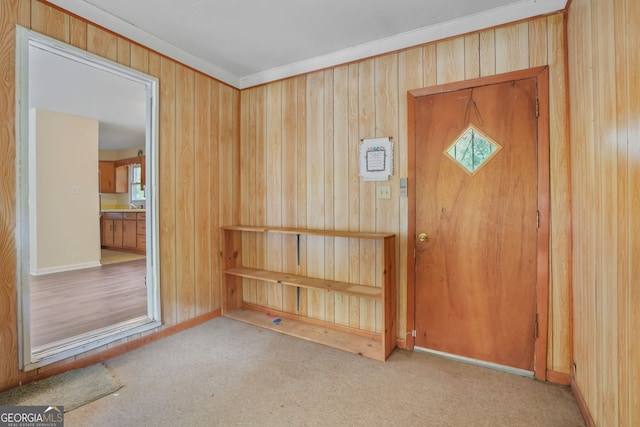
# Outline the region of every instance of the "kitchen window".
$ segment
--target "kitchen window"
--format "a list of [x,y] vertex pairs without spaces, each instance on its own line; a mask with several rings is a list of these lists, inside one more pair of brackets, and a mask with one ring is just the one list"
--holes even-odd
[[142,169],[140,164],[132,164],[129,168],[129,185],[130,203],[135,204],[144,204],[146,201],[144,189],[143,190],[141,177]]

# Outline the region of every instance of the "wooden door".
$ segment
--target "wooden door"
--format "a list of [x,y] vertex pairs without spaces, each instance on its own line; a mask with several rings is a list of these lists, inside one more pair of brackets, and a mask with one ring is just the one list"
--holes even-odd
[[[429,237],[424,241],[416,240],[415,314],[416,346],[531,371],[534,367],[534,338],[536,323],[537,213],[537,153],[536,78],[529,78],[420,97],[415,100],[415,123],[416,235],[426,233]],[[464,133],[467,139],[454,148],[453,143]],[[469,163],[469,152],[484,152]]]

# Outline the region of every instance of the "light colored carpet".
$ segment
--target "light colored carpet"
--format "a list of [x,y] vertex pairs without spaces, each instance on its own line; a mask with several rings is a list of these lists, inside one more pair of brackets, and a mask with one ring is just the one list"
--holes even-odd
[[107,361],[107,365],[124,386],[118,393],[93,402],[65,415],[66,426],[178,426],[555,426],[585,426],[570,389],[484,368],[444,359],[429,355],[398,350],[384,363],[221,317]]
[[0,394],[0,405],[7,406],[64,406],[64,411],[67,412],[119,390],[121,385],[103,364],[97,364],[85,368],[70,371],[8,390]]
[[144,259],[146,256],[143,254],[139,254],[120,251],[110,250],[106,249],[102,249],[100,263],[103,265],[125,262],[140,259]]

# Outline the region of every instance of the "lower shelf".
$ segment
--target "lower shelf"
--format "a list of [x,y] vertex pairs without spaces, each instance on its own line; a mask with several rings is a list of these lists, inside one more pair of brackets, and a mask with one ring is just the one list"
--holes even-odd
[[283,333],[303,339],[378,360],[385,360],[383,352],[381,340],[379,340],[321,326],[283,317],[279,317],[281,320],[277,323],[272,322],[276,317],[265,313],[241,307],[241,308],[226,312],[223,315],[229,318],[271,330]]

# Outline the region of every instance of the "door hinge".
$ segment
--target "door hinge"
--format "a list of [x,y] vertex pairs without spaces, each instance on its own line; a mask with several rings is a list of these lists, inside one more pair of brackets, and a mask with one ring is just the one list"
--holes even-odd
[[536,102],[535,109],[536,118],[540,117],[539,116],[539,100],[540,99],[536,98]]
[[416,337],[417,336],[416,331],[414,328],[411,333],[412,337]]
[[534,327],[534,339],[537,339],[539,337],[538,334],[538,315],[536,312]]
[[536,228],[539,229],[540,218],[540,214],[539,211],[537,211],[536,216]]

